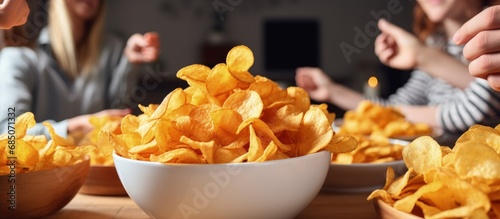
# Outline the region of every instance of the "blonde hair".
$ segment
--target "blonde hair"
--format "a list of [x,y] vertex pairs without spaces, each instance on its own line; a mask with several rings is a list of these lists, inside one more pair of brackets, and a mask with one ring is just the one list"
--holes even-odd
[[102,37],[102,33],[104,22],[105,10],[104,1],[102,2],[97,16],[91,23],[87,34],[83,40],[82,44],[78,50],[74,41],[71,20],[68,10],[66,0],[51,0],[49,7],[49,14],[48,29],[53,53],[61,69],[70,77],[75,78],[81,74],[86,74],[90,73],[99,61]]

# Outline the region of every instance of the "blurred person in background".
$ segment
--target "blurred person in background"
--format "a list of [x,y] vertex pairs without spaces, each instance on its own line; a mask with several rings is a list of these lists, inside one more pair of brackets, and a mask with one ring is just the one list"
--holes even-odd
[[30,14],[30,9],[28,5],[25,0],[0,0],[0,50],[5,47],[4,34],[4,29],[9,29],[13,27],[25,24],[28,18],[29,12]]
[[[499,3],[492,0],[442,0],[438,1],[430,0],[422,0],[415,2],[414,15],[414,35],[382,19],[378,23],[381,34],[375,39],[375,52],[382,63],[393,68],[405,70],[414,69],[409,81],[386,99],[376,98],[371,100],[380,104],[395,106],[400,109],[409,121],[426,123],[433,127],[443,129],[444,133],[438,140],[443,144],[448,144],[452,145],[458,136],[474,124],[495,125],[500,122],[500,94],[491,89],[485,80],[475,78],[468,73],[467,62],[462,53],[463,47],[453,43],[452,38],[454,34],[464,23],[487,7]],[[360,101],[365,99],[362,94],[333,81],[320,69],[307,67],[296,69],[296,81],[297,85],[307,90],[312,99],[319,101],[327,101],[346,110],[351,110],[356,108]]]
[[25,0],[0,0],[0,29],[9,29],[15,26],[23,25],[26,21],[29,15],[30,9],[28,5]]
[[453,39],[456,44],[464,45],[464,56],[470,61],[469,68],[470,74],[476,77],[486,79],[491,87],[497,91],[500,91],[500,6],[493,6],[486,9],[465,23],[456,33]]
[[[134,34],[125,43],[116,36],[104,32],[103,28],[105,15],[105,0],[50,0],[48,11],[48,25],[41,31],[34,49],[23,47],[5,47],[0,54],[0,71],[2,75],[0,82],[0,105],[6,108],[15,108],[16,115],[28,112],[33,112],[36,120],[40,122],[30,129],[29,134],[43,134],[49,137],[48,130],[40,123],[46,120],[53,125],[57,133],[62,136],[81,136],[90,131],[92,127],[88,120],[91,115],[110,115],[123,116],[130,113],[130,109],[112,109],[111,101],[127,97],[136,85],[140,64],[155,61],[159,54],[159,38],[156,33]],[[0,114],[0,127],[1,133],[5,133],[7,128],[7,113]]]

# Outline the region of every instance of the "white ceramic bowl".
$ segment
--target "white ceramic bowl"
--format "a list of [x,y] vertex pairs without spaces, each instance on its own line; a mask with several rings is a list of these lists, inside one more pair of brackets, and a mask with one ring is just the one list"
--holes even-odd
[[219,219],[230,218],[244,219],[267,218],[277,219],[282,218],[292,218],[298,215],[314,198],[320,190],[326,177],[330,161],[330,152],[323,151],[313,154],[294,158],[258,163],[218,164],[166,164],[144,161],[139,161],[126,158],[113,154],[116,169],[125,189],[134,202],[152,218],[202,218],[206,219],[215,218]]
[[[331,163],[325,182],[322,189],[325,191],[352,193],[370,192],[383,187],[386,181],[386,171],[389,166],[394,169],[396,177],[404,174],[408,170],[403,160],[398,160],[384,163],[364,163],[342,164]],[[400,140],[390,139],[391,143],[406,146],[409,142]]]

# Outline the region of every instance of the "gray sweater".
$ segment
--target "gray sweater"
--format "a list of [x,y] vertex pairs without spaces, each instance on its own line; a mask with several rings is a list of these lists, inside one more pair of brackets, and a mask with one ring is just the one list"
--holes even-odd
[[125,100],[136,85],[137,73],[137,68],[131,64],[123,54],[124,42],[118,38],[109,34],[104,37],[101,56],[96,71],[89,74],[83,74],[74,79],[69,78],[59,67],[51,51],[49,35],[47,29],[43,29],[40,35],[37,46],[33,49],[18,47],[3,48],[0,52],[0,108],[0,113],[0,134],[6,133],[8,125],[8,108],[15,108],[16,117],[26,112],[33,112],[37,123],[35,127],[29,130],[29,134],[43,134],[49,137],[47,129],[42,125],[42,121],[49,121],[54,127],[57,134],[67,137],[67,119],[80,115],[93,113],[110,108],[117,108],[126,104],[120,104],[119,100]]

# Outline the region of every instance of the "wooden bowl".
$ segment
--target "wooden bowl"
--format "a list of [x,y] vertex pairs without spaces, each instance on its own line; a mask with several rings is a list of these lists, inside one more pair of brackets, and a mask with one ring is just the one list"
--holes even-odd
[[401,218],[408,219],[423,219],[423,217],[421,217],[401,211],[398,210],[381,200],[377,199],[374,203],[377,211],[380,216],[380,219],[397,219]]
[[84,184],[80,190],[80,193],[92,195],[122,196],[127,195],[127,193],[124,188],[117,174],[115,166],[95,165],[91,165],[87,178]]
[[[0,204],[0,218],[40,218],[54,213],[58,211],[70,202],[76,195],[86,179],[88,173],[90,160],[88,159],[75,165],[45,170],[9,175],[4,175],[0,176],[0,199],[2,204]],[[10,208],[16,208],[12,211]]]

